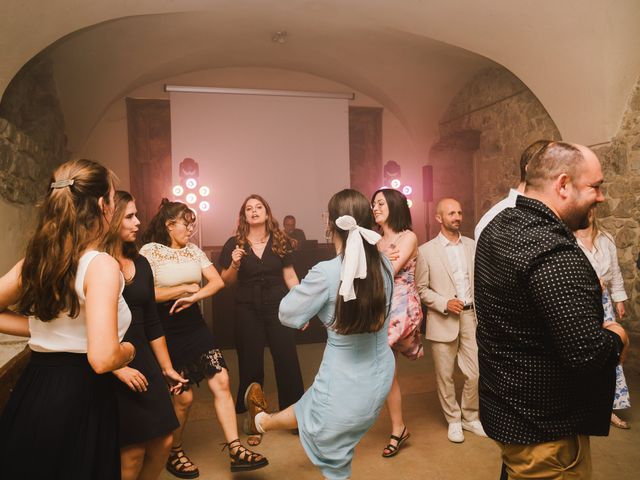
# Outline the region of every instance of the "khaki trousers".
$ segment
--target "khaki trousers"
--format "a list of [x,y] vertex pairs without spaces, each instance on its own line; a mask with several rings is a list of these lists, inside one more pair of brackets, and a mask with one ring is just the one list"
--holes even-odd
[[497,442],[501,446],[503,460],[510,480],[542,479],[549,480],[572,480],[576,479],[585,480],[591,479],[592,471],[589,436],[579,435],[549,442],[529,445],[505,444]]
[[[459,322],[459,334],[457,339],[452,342],[430,341],[436,374],[438,395],[443,412],[448,423],[478,420],[478,410],[479,406],[478,393],[478,379],[479,375],[478,360],[478,349],[476,339],[476,318],[473,310],[461,311]],[[461,399],[461,405],[457,403],[453,376],[456,359],[459,367],[465,378]]]

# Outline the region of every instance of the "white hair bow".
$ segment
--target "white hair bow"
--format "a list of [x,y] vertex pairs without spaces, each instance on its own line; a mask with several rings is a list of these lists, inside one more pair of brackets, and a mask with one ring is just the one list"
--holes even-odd
[[379,234],[371,230],[358,226],[355,220],[352,216],[346,215],[338,218],[335,222],[337,226],[341,229],[349,232],[344,250],[343,260],[341,268],[341,284],[339,292],[345,302],[352,300],[356,298],[355,292],[353,284],[355,278],[364,279],[367,275],[367,268],[366,259],[363,242],[363,238],[370,244],[374,245],[382,238]]

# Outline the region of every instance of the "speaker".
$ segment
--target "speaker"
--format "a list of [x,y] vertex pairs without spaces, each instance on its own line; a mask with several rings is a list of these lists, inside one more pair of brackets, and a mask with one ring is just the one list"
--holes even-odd
[[433,168],[430,164],[422,167],[423,191],[423,201],[426,203],[433,201]]

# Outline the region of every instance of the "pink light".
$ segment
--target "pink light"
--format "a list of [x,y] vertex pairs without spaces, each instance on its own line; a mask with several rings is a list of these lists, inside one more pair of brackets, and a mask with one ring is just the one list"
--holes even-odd
[[197,186],[197,180],[194,178],[187,178],[185,181],[185,186],[189,189],[195,189]]
[[402,189],[402,193],[406,196],[411,195],[412,191],[413,191],[411,186],[407,185],[405,185]]
[[188,204],[195,204],[197,200],[197,197],[195,193],[190,193],[186,195],[185,199]]
[[204,200],[205,201],[201,201],[199,205],[199,209],[203,212],[206,212],[210,210],[210,204],[208,201]]
[[174,185],[172,189],[173,194],[177,197],[179,197],[183,195],[184,191],[183,187],[180,185]]

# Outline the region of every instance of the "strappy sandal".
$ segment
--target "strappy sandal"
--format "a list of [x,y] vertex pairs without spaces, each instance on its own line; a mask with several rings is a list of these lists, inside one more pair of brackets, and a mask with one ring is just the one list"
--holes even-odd
[[[239,439],[236,439],[228,443],[224,443],[222,450],[228,449],[231,461],[230,464],[230,468],[231,472],[249,471],[262,468],[268,465],[268,461],[267,458],[246,448],[240,443]],[[232,453],[232,449],[235,449],[235,453]]]
[[[390,436],[390,443],[383,449],[382,457],[387,458],[393,457],[398,453],[401,446],[410,436],[410,433],[406,432],[406,426],[405,426],[400,436],[400,437],[393,435]],[[392,445],[391,441],[396,440],[396,445]]]
[[[172,447],[166,463],[166,469],[173,475],[179,478],[186,479],[191,479],[199,477],[199,471],[198,469],[185,454],[180,444],[178,447]],[[192,467],[196,468],[192,470],[186,470]]]

